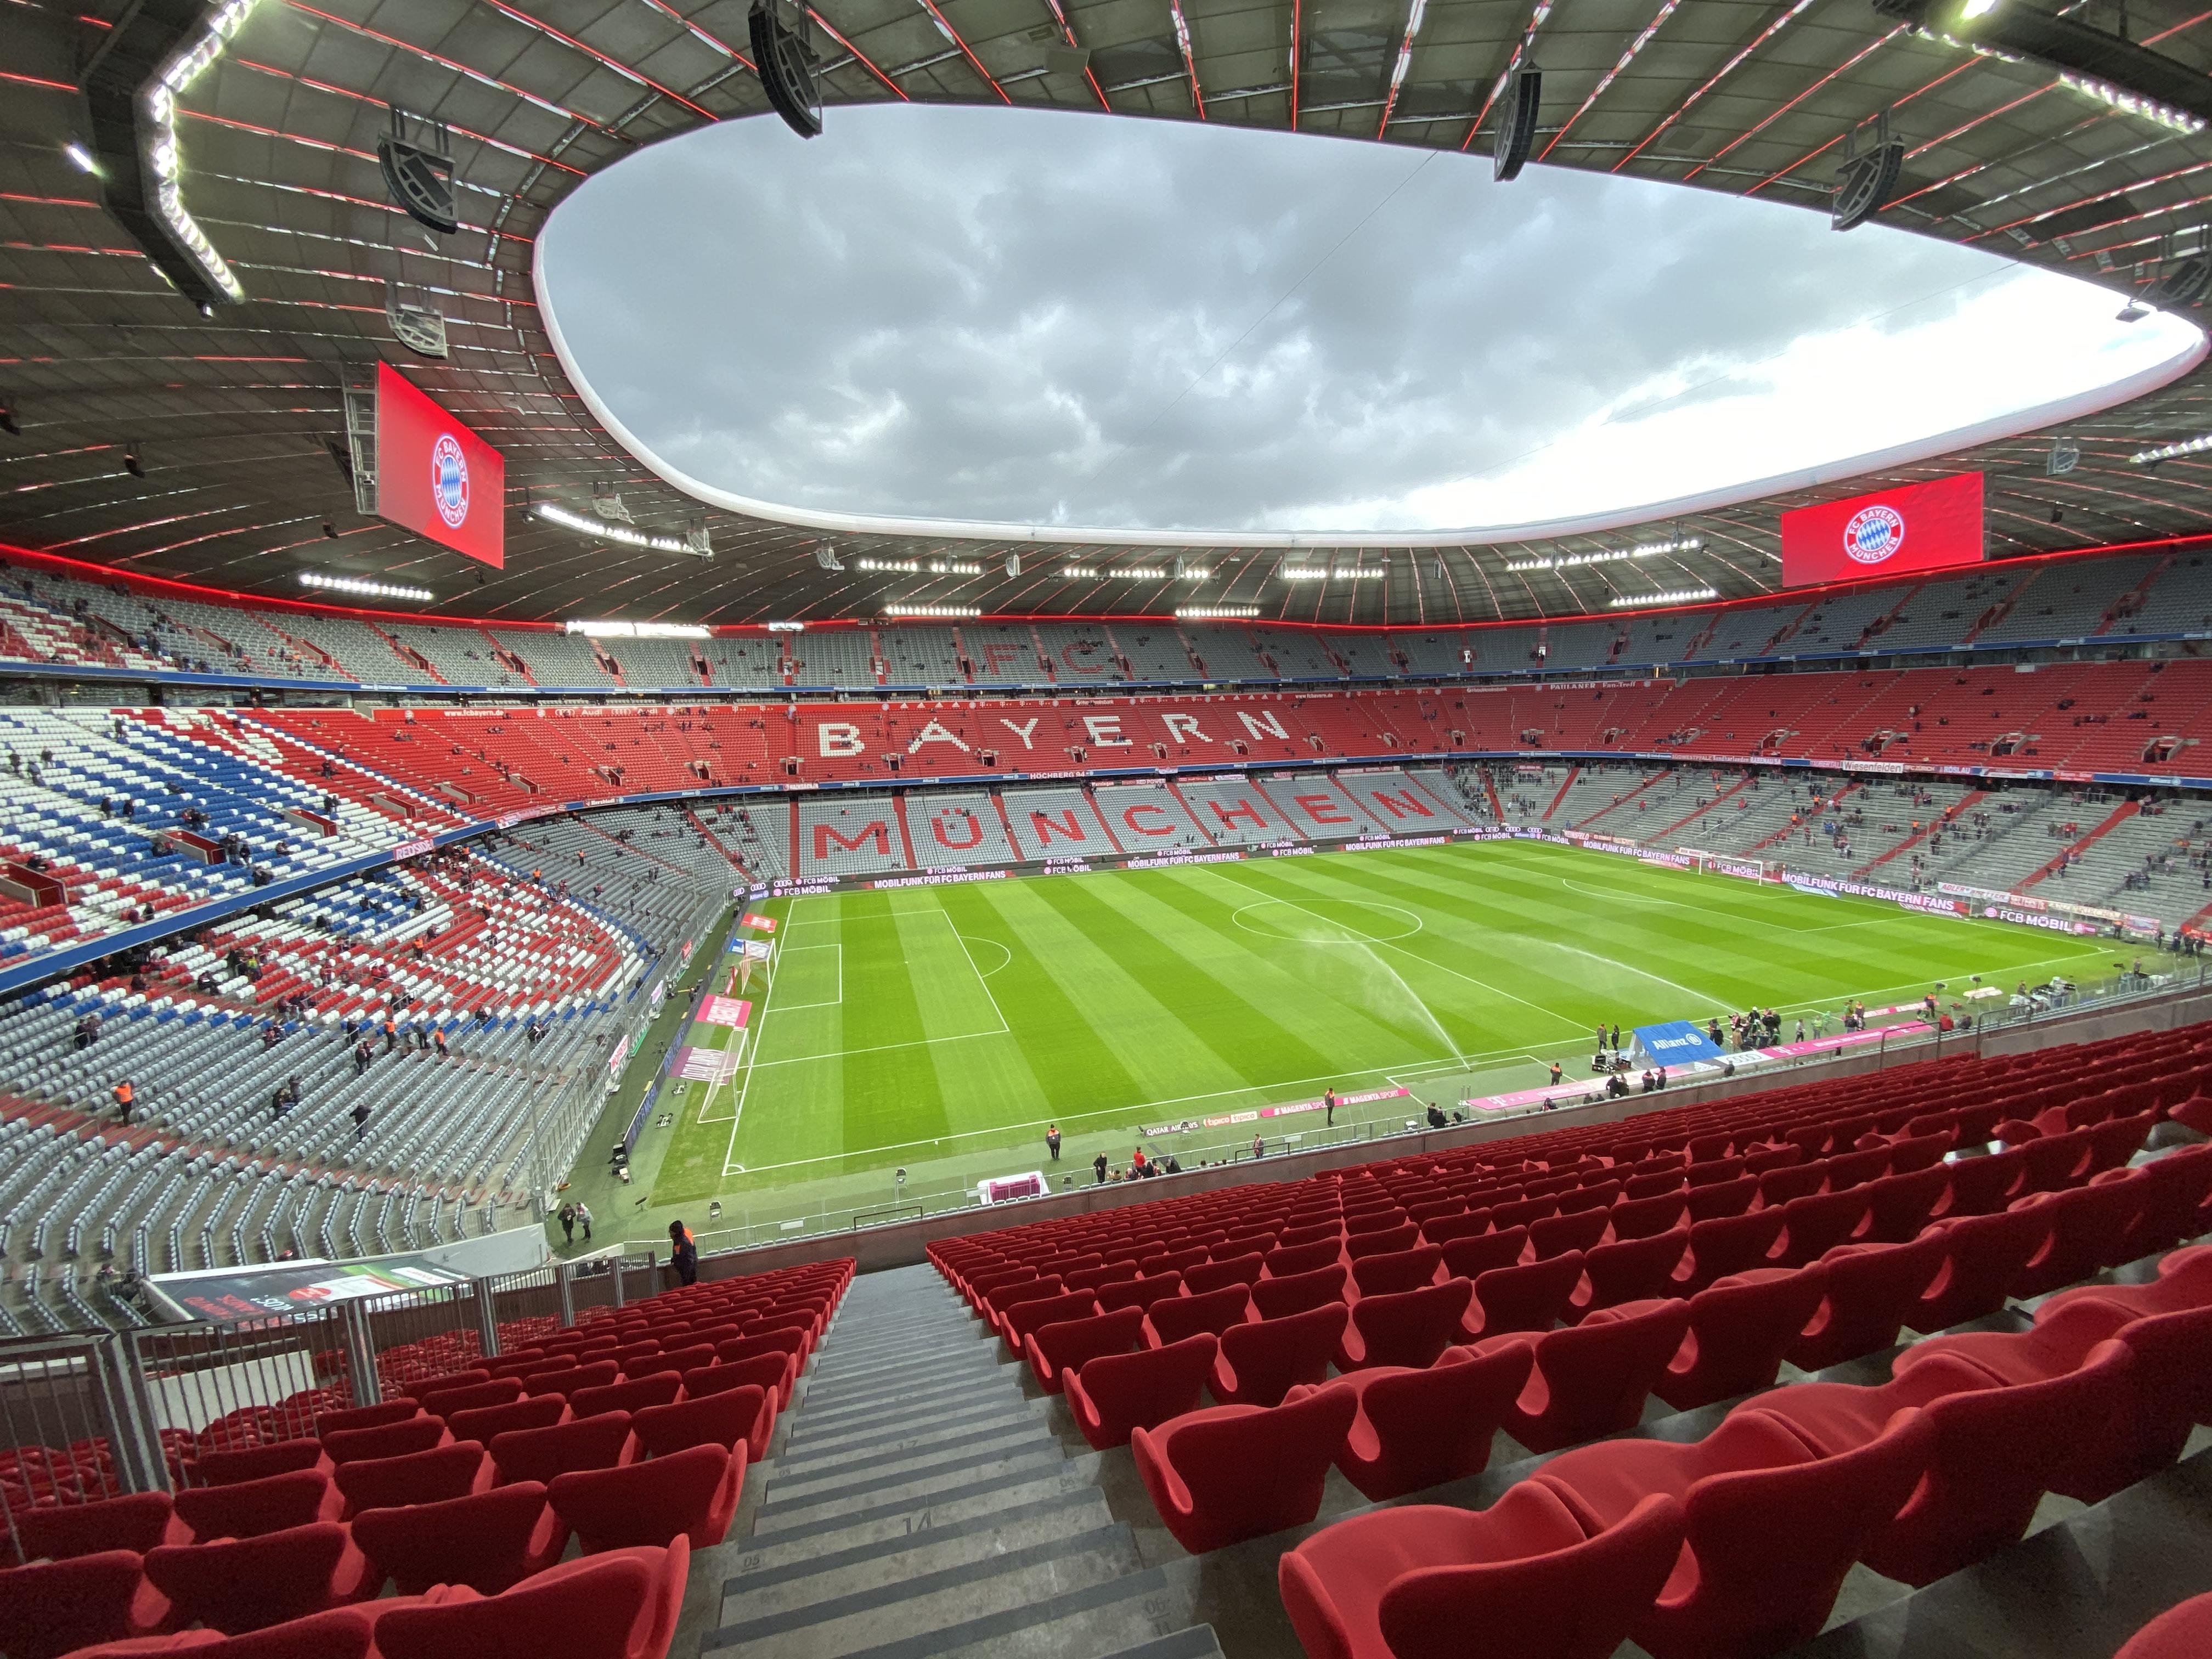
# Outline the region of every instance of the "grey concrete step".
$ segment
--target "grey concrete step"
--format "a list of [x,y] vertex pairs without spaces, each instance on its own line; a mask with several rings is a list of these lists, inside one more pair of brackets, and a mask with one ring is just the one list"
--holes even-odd
[[1200,1624],[1119,1650],[1105,1659],[1221,1659],[1222,1650],[1212,1626]]
[[806,1519],[788,1518],[773,1528],[756,1528],[736,1560],[740,1569],[747,1572],[805,1561],[874,1543],[900,1540],[935,1528],[956,1525],[1066,1493],[1095,1492],[1095,1480],[1067,1462],[1047,1461],[1023,1470],[940,1488],[926,1496],[897,1498],[878,1504]]
[[852,1431],[810,1436],[787,1443],[777,1462],[775,1473],[782,1477],[841,1466],[854,1461],[893,1457],[931,1445],[970,1443],[1006,1426],[1042,1422],[1037,1406],[1021,1397],[1002,1398],[994,1391],[988,1398],[967,1404],[963,1408],[886,1428],[874,1423],[855,1426]]
[[809,1371],[810,1396],[819,1408],[831,1408],[838,1402],[853,1403],[907,1392],[969,1376],[989,1373],[1014,1361],[980,1341],[964,1340],[949,1350],[921,1353],[900,1362],[844,1373],[822,1364]]
[[969,1439],[921,1445],[901,1453],[821,1467],[788,1470],[779,1465],[769,1471],[762,1486],[764,1514],[796,1502],[817,1502],[838,1494],[860,1498],[873,1489],[940,1473],[954,1474],[964,1467],[989,1462],[1029,1447],[1060,1443],[1047,1425],[1032,1415],[1027,1420],[1009,1422]]
[[1022,1607],[979,1612],[955,1625],[895,1637],[877,1645],[848,1652],[844,1659],[1102,1659],[1188,1626],[1190,1615],[1167,1590],[1164,1573],[1157,1567],[1108,1581],[1072,1587]]
[[777,1659],[829,1659],[955,1632],[996,1614],[1027,1622],[1036,1609],[1073,1591],[1109,1589],[1140,1567],[1127,1528],[1113,1523],[844,1594],[783,1612],[747,1617],[705,1635],[700,1650],[736,1659],[772,1655]]
[[1012,1367],[967,1367],[929,1379],[918,1379],[909,1388],[889,1388],[855,1396],[817,1395],[811,1387],[794,1402],[793,1411],[806,1431],[832,1426],[848,1430],[854,1424],[915,1417],[934,1410],[946,1409],[983,1395],[1001,1391],[1020,1393],[1019,1372]]
[[753,1568],[750,1553],[738,1557],[739,1572],[724,1581],[720,1626],[730,1626],[1005,1555],[1019,1548],[1103,1530],[1114,1523],[1104,1498],[1096,1489],[1077,1489],[1057,1492],[948,1522],[939,1520],[903,1534],[851,1544],[842,1548]]
[[787,1497],[770,1496],[757,1513],[755,1536],[765,1536],[798,1524],[894,1504],[919,1508],[952,1492],[964,1491],[979,1482],[1006,1481],[1066,1465],[1057,1438],[1048,1436],[1000,1449],[995,1455],[978,1456],[974,1449],[878,1480],[824,1486]]

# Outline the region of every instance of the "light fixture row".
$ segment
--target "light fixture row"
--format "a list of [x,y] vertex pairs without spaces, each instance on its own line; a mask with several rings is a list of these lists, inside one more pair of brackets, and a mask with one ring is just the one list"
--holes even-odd
[[372,580],[303,571],[299,574],[300,583],[307,588],[338,592],[357,597],[390,599],[427,604],[434,600],[434,595],[428,590],[419,587],[386,584]]

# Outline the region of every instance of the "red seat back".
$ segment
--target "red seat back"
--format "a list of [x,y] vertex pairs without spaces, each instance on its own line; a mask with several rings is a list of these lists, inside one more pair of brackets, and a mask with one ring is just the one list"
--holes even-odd
[[1221,1334],[1219,1350],[1208,1382],[1212,1393],[1220,1404],[1278,1405],[1294,1385],[1319,1383],[1326,1378],[1328,1364],[1350,1317],[1350,1309],[1338,1299],[1310,1309],[1257,1322],[1231,1326]]
[[665,1405],[674,1401],[682,1390],[681,1373],[663,1371],[600,1387],[578,1389],[567,1400],[573,1417],[582,1419],[614,1411],[636,1412],[648,1407]]
[[508,1431],[496,1436],[489,1448],[497,1467],[500,1484],[534,1480],[549,1485],[556,1475],[574,1469],[607,1468],[625,1461],[630,1438],[630,1413],[617,1411],[550,1427]]
[[323,1513],[331,1488],[331,1478],[318,1470],[301,1470],[230,1485],[190,1488],[175,1494],[175,1513],[192,1532],[194,1542],[221,1538],[251,1538],[337,1516]]
[[371,1561],[376,1576],[391,1577],[401,1595],[422,1595],[435,1583],[465,1584],[485,1595],[495,1594],[522,1578],[526,1571],[557,1553],[567,1534],[555,1525],[546,1505],[546,1488],[541,1482],[516,1482],[477,1494],[437,1502],[363,1510],[350,1522],[353,1539]]
[[485,1444],[472,1439],[426,1451],[386,1459],[362,1460],[339,1467],[333,1479],[353,1511],[447,1500],[469,1494],[483,1470]]
[[251,1538],[155,1548],[145,1556],[145,1576],[171,1602],[173,1617],[179,1623],[200,1622],[228,1634],[260,1629],[322,1610],[331,1599],[333,1577],[348,1550],[347,1528],[331,1522],[319,1522]]

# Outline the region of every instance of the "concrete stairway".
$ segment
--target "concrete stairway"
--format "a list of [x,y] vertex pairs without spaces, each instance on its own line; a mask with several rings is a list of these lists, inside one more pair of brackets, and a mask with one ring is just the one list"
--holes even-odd
[[701,1659],[1218,1659],[1212,1631],[1176,1613],[1188,1600],[1169,1593],[1160,1568],[1145,1568],[1129,1528],[1111,1515],[1095,1456],[1070,1455],[1045,1407],[932,1267],[865,1274],[849,1291],[765,1462],[748,1473],[746,1504],[729,1542],[696,1570],[726,1572],[712,1626],[697,1638]]

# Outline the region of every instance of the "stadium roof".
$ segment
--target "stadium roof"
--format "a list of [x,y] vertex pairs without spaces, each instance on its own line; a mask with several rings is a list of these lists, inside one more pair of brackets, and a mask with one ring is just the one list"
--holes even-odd
[[[20,435],[0,434],[0,539],[139,573],[295,597],[303,568],[426,586],[446,610],[527,620],[605,615],[722,623],[874,615],[887,599],[1010,613],[1162,611],[1176,602],[1258,605],[1262,619],[1428,623],[1583,614],[1626,594],[1710,587],[1731,599],[1778,586],[1777,513],[1898,477],[1987,471],[1993,553],[2059,550],[2193,533],[2206,525],[2212,458],[2131,465],[2139,451],[2212,431],[2212,368],[2066,428],[2080,465],[2052,476],[2050,433],[1979,445],[1921,464],[1602,536],[1389,553],[1387,581],[1268,582],[1281,550],[1202,549],[1214,580],[1077,582],[1001,573],[1014,543],[867,538],[704,509],[653,477],[594,420],[539,325],[531,276],[535,234],[570,189],[640,146],[706,123],[765,112],[740,0],[251,0],[224,52],[178,100],[185,199],[247,295],[204,317],[164,279],[64,145],[93,142],[85,77],[137,73],[206,31],[193,0],[20,0],[0,15],[0,393]],[[1057,105],[1488,152],[1507,70],[1531,60],[1545,73],[1538,159],[1825,208],[1848,137],[1885,110],[1907,152],[1886,222],[2103,282],[2120,301],[2197,252],[2212,167],[2186,125],[2099,100],[2033,64],[1971,52],[1855,0],[823,0],[806,9],[836,137],[836,104],[889,100]],[[493,573],[355,511],[341,450],[345,370],[386,356],[507,453],[507,568]],[[375,157],[389,103],[452,128],[461,232],[437,240],[393,207]],[[704,519],[713,560],[612,546],[517,510],[541,500],[589,514],[595,487],[618,493],[640,528],[677,533]],[[2212,51],[2212,13],[2151,2],[2129,9],[2130,34],[2200,80]],[[433,294],[452,341],[443,362],[415,356],[392,337],[385,285],[392,276]],[[1657,539],[1702,545],[1637,562],[1510,572],[1504,567]],[[859,572],[857,556],[980,562],[987,575],[887,578]],[[1086,563],[1156,567],[1171,550],[1099,546]],[[819,568],[817,545],[833,540],[843,574]]]

